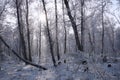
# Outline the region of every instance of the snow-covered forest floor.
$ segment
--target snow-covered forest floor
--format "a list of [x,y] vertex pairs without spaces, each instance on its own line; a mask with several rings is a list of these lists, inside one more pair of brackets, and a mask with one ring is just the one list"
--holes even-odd
[[[40,70],[37,68],[30,65],[24,65],[24,63],[11,58],[6,56],[2,56],[5,58],[0,65],[1,65],[0,76],[0,80],[120,80],[120,59],[119,57],[113,58],[114,57],[109,57],[106,62],[103,63],[101,58],[99,56],[92,56],[95,58],[94,61],[91,55],[91,57],[87,54],[82,53],[78,52],[79,53],[70,53],[62,56],[61,60],[61,64],[55,68],[50,64],[53,64],[48,61],[50,60],[46,61],[49,63],[44,64],[40,64],[44,66],[49,70]],[[49,57],[48,58],[49,60]]]

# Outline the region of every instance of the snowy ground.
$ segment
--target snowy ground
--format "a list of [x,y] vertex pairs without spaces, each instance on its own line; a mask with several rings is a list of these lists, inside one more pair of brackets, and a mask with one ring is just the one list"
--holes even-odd
[[[120,80],[120,60],[118,57],[117,61],[114,62],[114,61],[110,59],[105,63],[101,62],[98,60],[97,59],[94,63],[91,58],[86,55],[78,53],[71,53],[66,55],[68,57],[62,57],[62,61],[61,59],[62,64],[61,64],[55,68],[51,66],[45,66],[49,69],[47,70],[39,70],[39,69],[29,65],[23,65],[25,64],[21,62],[19,63],[16,61],[10,58],[9,58],[5,60],[1,63],[2,70],[0,70],[0,80]],[[66,63],[63,63],[64,61],[64,59]],[[95,58],[99,59],[98,57]],[[52,64],[51,62],[49,65]]]

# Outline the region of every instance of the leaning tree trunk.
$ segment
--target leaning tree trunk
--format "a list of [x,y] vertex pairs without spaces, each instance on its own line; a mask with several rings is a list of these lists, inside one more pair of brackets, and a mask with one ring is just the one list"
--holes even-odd
[[50,32],[49,27],[48,21],[48,17],[46,9],[45,2],[46,1],[42,0],[44,10],[46,19],[46,26],[48,39],[50,48],[50,53],[51,51],[52,60],[55,67],[56,65],[56,61],[54,55],[53,48],[53,44]]
[[30,62],[30,61],[23,58],[19,55],[16,53],[18,52],[16,52],[6,43],[4,39],[0,36],[0,40],[3,42],[6,47],[12,51],[14,55],[18,57],[18,58],[26,63],[36,67],[44,70],[48,70],[46,68],[34,63]]
[[83,49],[80,43],[79,37],[78,34],[76,22],[75,22],[73,17],[70,11],[70,8],[67,0],[64,0],[64,2],[66,6],[68,15],[71,22],[74,33],[77,47],[78,47],[78,50],[83,51]]

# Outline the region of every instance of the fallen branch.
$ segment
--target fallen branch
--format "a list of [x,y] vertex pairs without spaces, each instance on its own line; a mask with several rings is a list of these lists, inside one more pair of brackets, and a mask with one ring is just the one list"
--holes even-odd
[[2,37],[1,35],[0,38],[0,39],[8,49],[10,49],[14,54],[15,55],[21,60],[26,63],[36,67],[39,68],[40,68],[44,70],[48,70],[46,68],[39,65],[31,62],[27,60],[26,60],[17,54],[17,52],[16,52],[11,48],[10,47],[5,41]]

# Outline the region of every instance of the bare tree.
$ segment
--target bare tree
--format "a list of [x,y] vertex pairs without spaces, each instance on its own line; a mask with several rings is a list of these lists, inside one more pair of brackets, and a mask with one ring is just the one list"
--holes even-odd
[[80,43],[80,42],[78,34],[77,27],[76,23],[71,13],[70,8],[68,2],[68,0],[64,0],[64,2],[66,6],[68,15],[71,22],[74,33],[75,38],[76,42],[76,43],[78,50],[83,51],[83,49]]
[[41,30],[42,31],[41,29],[42,25],[41,27],[41,23],[40,21],[39,30],[39,61],[40,63],[40,59],[42,51],[41,50],[42,46],[41,45],[42,37],[40,36],[42,36],[41,32],[42,34]]
[[102,1],[102,45],[101,52],[103,55],[104,51],[104,33],[105,29],[104,22],[104,9],[106,5],[106,2],[105,4],[103,0]]
[[54,0],[55,4],[55,19],[56,31],[56,46],[57,50],[56,48],[57,52],[57,57],[59,61],[60,59],[59,46],[58,38],[59,34],[58,36],[58,19],[57,6],[57,2],[58,1]]
[[46,27],[48,39],[50,48],[50,53],[51,51],[52,60],[55,67],[56,65],[56,61],[54,56],[53,47],[53,42],[51,36],[51,34],[49,28],[48,17],[46,8],[45,1],[43,0],[42,1],[45,14],[46,22]]
[[84,0],[81,0],[81,50],[84,51]]
[[27,35],[28,47],[28,58],[31,62],[32,61],[31,52],[30,37],[30,33],[29,24],[29,11],[28,0],[26,0],[26,23],[27,31]]
[[62,0],[62,5],[63,17],[63,21],[64,33],[65,37],[64,38],[64,53],[66,53],[67,49],[67,33],[65,20],[65,14],[64,5],[64,1]]
[[23,31],[22,29],[24,28],[22,28],[23,26],[21,22],[22,21],[21,18],[21,13],[20,12],[21,8],[20,10],[21,4],[22,3],[18,0],[15,1],[16,7],[17,18],[19,31],[21,44],[22,46],[22,52],[24,59],[28,60],[27,55],[25,41]]

